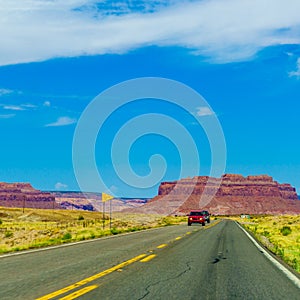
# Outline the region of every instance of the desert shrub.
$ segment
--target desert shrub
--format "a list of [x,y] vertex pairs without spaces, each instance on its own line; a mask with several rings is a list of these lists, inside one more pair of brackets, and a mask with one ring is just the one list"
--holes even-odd
[[139,231],[143,229],[143,227],[139,227],[136,226],[128,228],[128,231],[132,232]]
[[277,255],[278,255],[282,258],[284,258],[284,249],[278,248],[277,249]]
[[299,261],[295,258],[294,258],[291,263],[292,263],[292,267],[296,270],[298,271],[299,267]]
[[90,238],[93,239],[96,237],[94,233],[95,232],[91,232],[90,234]]
[[270,232],[269,232],[265,230],[264,230],[262,234],[263,236],[268,237],[270,236]]
[[68,240],[72,239],[72,237],[71,233],[68,232],[64,234],[62,238],[62,240]]
[[4,224],[3,223],[3,222],[0,218],[0,225]]
[[119,233],[120,231],[116,228],[114,227],[110,230],[113,235],[115,235]]
[[84,220],[84,217],[81,215],[80,214],[78,218],[79,222],[80,220]]
[[6,231],[5,233],[5,237],[8,238],[13,237],[13,232],[9,231]]
[[287,235],[291,234],[292,230],[289,226],[284,226],[280,229],[280,233],[281,232],[283,236],[287,236]]

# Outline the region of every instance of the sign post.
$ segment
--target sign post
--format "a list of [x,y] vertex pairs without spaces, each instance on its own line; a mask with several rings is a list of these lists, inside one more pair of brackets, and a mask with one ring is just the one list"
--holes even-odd
[[[113,199],[114,197],[108,194],[104,193],[102,193],[102,197],[103,211],[103,231],[105,228],[105,202]],[[111,200],[110,202],[110,218],[109,216],[110,224],[110,230],[111,228],[111,222],[112,218],[111,217],[112,213],[112,209]]]

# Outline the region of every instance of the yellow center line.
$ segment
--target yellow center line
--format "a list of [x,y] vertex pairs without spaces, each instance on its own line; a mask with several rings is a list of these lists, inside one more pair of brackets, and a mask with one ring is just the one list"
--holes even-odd
[[157,256],[155,254],[151,254],[153,255],[150,255],[146,257],[139,261],[142,262],[147,262],[151,260]]
[[167,246],[167,244],[162,244],[158,246],[155,248],[159,249],[163,248]]
[[180,237],[176,237],[175,240],[179,240],[183,237],[178,236]]
[[215,222],[214,223],[207,226],[207,228],[210,228],[218,224],[219,222],[220,224],[220,220],[219,220]]
[[37,300],[44,300],[51,299],[55,297],[65,293],[76,288],[84,285],[90,282],[107,275],[115,271],[135,262],[140,260],[146,256],[148,256],[146,254],[142,254],[140,255],[135,257],[131,259],[117,265],[111,268],[101,272],[97,274],[77,282],[64,288],[54,292],[41,297],[36,299]]
[[186,232],[187,235],[191,234],[191,232]]
[[62,298],[59,299],[61,300],[72,300],[77,298],[97,288],[99,286],[97,285],[91,285],[93,286],[88,286],[84,288],[74,292],[73,293]]

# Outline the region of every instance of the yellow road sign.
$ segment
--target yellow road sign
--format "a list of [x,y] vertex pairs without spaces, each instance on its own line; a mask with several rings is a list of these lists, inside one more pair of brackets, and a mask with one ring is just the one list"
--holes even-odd
[[102,193],[102,202],[105,202],[110,200],[114,198],[114,197],[108,194],[104,193]]

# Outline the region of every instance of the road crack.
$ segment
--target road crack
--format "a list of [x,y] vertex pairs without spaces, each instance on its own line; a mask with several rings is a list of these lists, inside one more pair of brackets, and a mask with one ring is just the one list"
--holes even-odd
[[215,264],[221,261],[222,260],[226,260],[227,259],[223,254],[222,252],[219,252],[216,258],[214,258],[214,261],[213,259],[212,264]]
[[215,248],[217,253],[216,253],[217,255],[212,258],[211,264],[216,264],[220,262],[221,260],[225,260],[227,259],[223,252],[228,253],[228,251],[226,248],[226,227],[224,226],[218,236],[216,240],[216,246]]
[[161,283],[176,279],[182,276],[191,270],[191,263],[193,262],[187,262],[186,265],[186,269],[181,272],[175,276],[170,277],[162,280],[158,280],[158,281],[148,285],[145,289],[145,294],[137,300],[141,300],[144,299],[151,293],[150,289],[155,286]]

